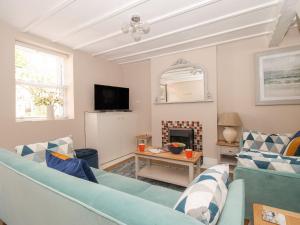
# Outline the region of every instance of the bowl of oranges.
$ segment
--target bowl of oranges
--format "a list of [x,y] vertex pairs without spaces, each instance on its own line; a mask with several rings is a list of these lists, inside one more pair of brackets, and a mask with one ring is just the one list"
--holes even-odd
[[183,143],[177,142],[171,142],[173,143],[168,143],[167,146],[168,150],[174,154],[179,154],[185,149],[186,145]]

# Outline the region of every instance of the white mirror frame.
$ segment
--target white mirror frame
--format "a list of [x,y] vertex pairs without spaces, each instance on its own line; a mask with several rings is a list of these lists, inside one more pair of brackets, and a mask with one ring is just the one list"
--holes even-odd
[[155,103],[158,104],[165,104],[184,103],[192,103],[207,102],[211,102],[213,101],[211,95],[208,90],[208,85],[207,74],[205,70],[204,70],[202,66],[193,64],[185,59],[179,58],[176,62],[162,72],[159,81],[159,92],[161,89],[160,90],[161,82],[160,84],[161,78],[166,72],[181,68],[190,67],[195,67],[193,68],[202,70],[204,78],[204,98],[203,100],[199,100],[193,101],[194,100],[188,101],[168,102],[162,101],[160,100],[161,96],[161,94],[159,93],[155,100]]

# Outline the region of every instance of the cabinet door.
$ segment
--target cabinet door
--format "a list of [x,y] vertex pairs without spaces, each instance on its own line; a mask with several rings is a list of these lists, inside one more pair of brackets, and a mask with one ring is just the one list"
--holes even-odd
[[86,147],[88,148],[92,148],[97,149],[98,147],[98,131],[97,114],[95,113],[85,113],[85,135]]
[[135,151],[136,149],[136,138],[137,132],[136,134],[137,126],[136,117],[135,113],[123,113],[125,114],[121,115],[121,130],[120,128],[121,134],[120,133],[121,139],[121,149],[122,155],[126,155],[131,153]]
[[98,143],[100,154],[100,160],[101,164],[102,164],[120,157],[121,153],[121,146],[120,127],[120,116],[117,114],[112,114],[98,114],[99,116],[98,124],[99,134],[99,143]]

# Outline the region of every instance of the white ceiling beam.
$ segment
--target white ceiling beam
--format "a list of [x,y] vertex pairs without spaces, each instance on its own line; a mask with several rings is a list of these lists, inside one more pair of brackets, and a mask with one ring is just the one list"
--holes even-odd
[[227,40],[213,43],[205,45],[194,47],[182,50],[167,52],[168,53],[159,54],[143,58],[121,62],[116,62],[121,65],[124,64],[133,63],[148,60],[150,59],[168,55],[185,52],[193,50],[201,49],[213,46],[217,46],[219,45],[237,41],[247,39],[268,35],[272,33],[272,31],[268,31],[260,33],[244,36]]
[[108,12],[107,13],[82,24],[71,29],[62,34],[58,39],[52,40],[53,42],[57,42],[64,38],[80,31],[94,25],[103,21],[107,19],[109,19],[118,15],[126,11],[144,3],[149,1],[151,0],[133,0],[135,1],[130,1],[130,2],[124,5],[120,6],[120,7]]
[[207,25],[221,21],[232,18],[236,17],[249,13],[267,8],[274,6],[278,4],[278,1],[274,1],[264,4],[263,4],[245,9],[241,10],[212,19],[200,22],[200,23],[195,24],[175,30],[158,35],[154,36],[150,38],[144,39],[138,42],[134,42],[117,47],[102,51],[93,54],[93,56],[101,55],[118,50],[128,47],[137,45],[151,41],[158,39],[178,33],[197,28],[198,27]]
[[[174,11],[163,15],[152,19],[147,21],[147,23],[151,25],[171,18],[188,12],[195,10],[200,8],[217,2],[222,0],[203,0],[196,3],[185,7]],[[75,49],[80,49],[87,46],[91,45],[104,40],[123,34],[121,30],[122,29],[119,30],[105,36],[101,37],[98,38],[79,45],[74,48]]]
[[50,17],[61,11],[72,4],[78,0],[64,0],[48,10],[43,14],[42,14],[37,18],[32,21],[32,22],[22,29],[23,32],[29,32],[32,28],[36,26]]
[[176,46],[185,44],[193,42],[210,38],[217,36],[223,35],[229,33],[258,26],[267,24],[271,23],[275,21],[275,19],[270,19],[268,20],[262,21],[257,23],[253,23],[251,24],[238,27],[211,34],[194,38],[187,40],[170,44],[159,47],[130,54],[118,57],[112,58],[107,59],[111,61],[112,61],[130,57],[139,55],[156,51],[161,50],[172,47],[176,47]]
[[294,23],[296,15],[296,8],[299,2],[299,0],[284,0],[282,3],[282,7],[280,11],[280,15],[278,18],[277,23],[274,29],[269,45],[271,47],[275,47],[279,45],[280,43],[284,38],[291,25]]
[[152,19],[147,21],[149,24],[153,24],[158,22],[172,18],[195,10],[212,4],[218,2],[222,0],[202,0],[194,4],[190,5],[187,6],[173,11],[169,13],[163,15]]

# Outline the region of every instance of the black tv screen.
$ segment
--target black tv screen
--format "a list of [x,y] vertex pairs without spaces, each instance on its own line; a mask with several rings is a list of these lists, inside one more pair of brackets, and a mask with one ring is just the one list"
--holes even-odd
[[95,84],[94,87],[95,108],[95,110],[129,110],[129,90],[128,88],[99,85]]

